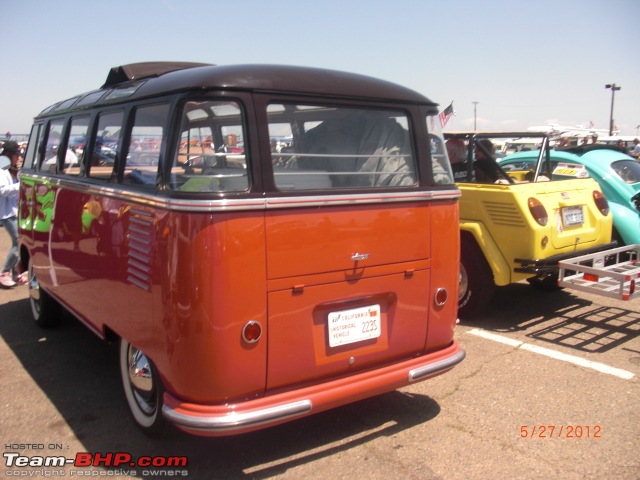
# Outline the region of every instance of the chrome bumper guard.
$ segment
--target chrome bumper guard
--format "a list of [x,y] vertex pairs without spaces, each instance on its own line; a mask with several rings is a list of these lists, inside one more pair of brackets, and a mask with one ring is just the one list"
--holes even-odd
[[309,400],[304,400],[265,409],[243,413],[231,413],[222,417],[206,417],[190,416],[179,413],[163,405],[163,415],[170,421],[178,426],[182,426],[190,430],[217,431],[221,432],[256,426],[304,415],[312,411],[312,402]]

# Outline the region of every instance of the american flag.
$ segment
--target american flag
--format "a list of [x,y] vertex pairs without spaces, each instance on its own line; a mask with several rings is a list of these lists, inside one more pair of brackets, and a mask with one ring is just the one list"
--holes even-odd
[[451,102],[449,106],[445,108],[442,112],[439,113],[439,117],[442,129],[445,126],[451,116],[455,114],[455,113],[453,109],[453,102]]

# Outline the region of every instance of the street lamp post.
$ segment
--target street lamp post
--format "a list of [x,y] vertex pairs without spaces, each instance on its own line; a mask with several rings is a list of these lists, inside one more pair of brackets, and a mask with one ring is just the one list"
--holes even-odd
[[609,135],[610,137],[613,133],[614,117],[613,118],[614,107],[614,103],[615,91],[621,90],[621,86],[618,86],[614,83],[605,85],[606,90],[607,89],[611,89],[612,93],[611,99],[610,122]]

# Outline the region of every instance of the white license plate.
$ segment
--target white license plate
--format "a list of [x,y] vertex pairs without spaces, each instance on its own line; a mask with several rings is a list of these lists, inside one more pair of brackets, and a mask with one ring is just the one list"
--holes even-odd
[[563,223],[565,226],[582,225],[584,222],[583,211],[582,206],[576,206],[572,207],[566,207],[562,208],[562,213]]
[[330,347],[334,347],[379,337],[381,333],[380,305],[373,305],[364,307],[328,313],[328,327],[329,343]]

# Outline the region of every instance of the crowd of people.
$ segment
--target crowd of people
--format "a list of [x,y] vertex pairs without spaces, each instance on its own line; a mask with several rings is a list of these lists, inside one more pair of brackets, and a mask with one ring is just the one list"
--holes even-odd
[[[588,135],[579,140],[574,137],[568,137],[564,136],[559,139],[556,146],[559,148],[581,146],[596,144],[601,143],[597,134]],[[640,138],[636,138],[631,142],[622,139],[616,140],[614,145],[629,153],[629,155],[637,159],[640,157]],[[607,144],[612,145],[613,143],[608,139]]]

